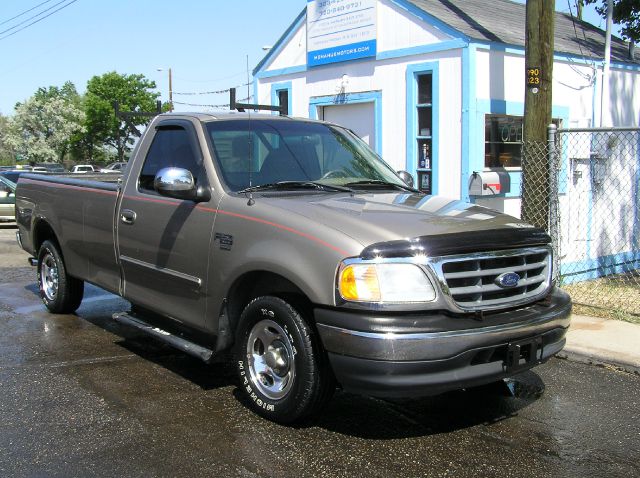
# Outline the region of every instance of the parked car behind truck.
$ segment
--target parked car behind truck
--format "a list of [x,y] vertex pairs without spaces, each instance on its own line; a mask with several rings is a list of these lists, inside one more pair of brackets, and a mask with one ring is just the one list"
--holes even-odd
[[15,197],[16,185],[17,184],[2,176],[0,176],[0,222],[15,221]]
[[377,396],[420,396],[496,381],[542,363],[562,349],[569,324],[570,298],[552,283],[552,252],[547,234],[512,217],[474,205],[420,193],[402,181],[397,174],[350,131],[328,123],[270,116],[237,114],[217,115],[166,114],[156,117],[139,142],[120,183],[33,175],[21,176],[17,189],[18,239],[24,249],[37,258],[39,291],[46,308],[55,313],[71,312],[81,304],[84,282],[90,282],[130,300],[132,308],[113,317],[206,361],[227,350],[233,350],[240,388],[252,410],[276,422],[290,423],[315,414],[328,401],[337,385],[349,391]]

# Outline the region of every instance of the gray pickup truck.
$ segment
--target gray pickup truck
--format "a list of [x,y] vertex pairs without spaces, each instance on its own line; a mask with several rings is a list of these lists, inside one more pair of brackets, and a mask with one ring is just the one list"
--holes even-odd
[[569,324],[570,298],[553,285],[551,240],[546,233],[507,215],[467,203],[420,193],[412,187],[407,173],[397,173],[350,131],[329,123],[275,116],[232,113],[223,115],[169,114],[156,117],[140,140],[120,181],[105,181],[24,174],[16,192],[17,238],[37,266],[39,290],[44,304],[53,313],[73,312],[82,302],[85,281],[127,298],[132,309],[113,315],[116,320],[143,331],[207,362],[223,352],[233,351],[241,391],[248,406],[261,415],[281,423],[290,423],[316,414],[338,386],[352,392],[383,397],[422,396],[497,381],[542,363],[562,349]]

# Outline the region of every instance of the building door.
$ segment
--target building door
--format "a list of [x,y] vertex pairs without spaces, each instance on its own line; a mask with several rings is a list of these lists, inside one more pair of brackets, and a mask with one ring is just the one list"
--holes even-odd
[[365,102],[361,103],[357,103],[327,106],[323,106],[322,118],[327,121],[343,126],[355,132],[361,138],[368,143],[371,148],[375,150],[375,110],[373,102]]

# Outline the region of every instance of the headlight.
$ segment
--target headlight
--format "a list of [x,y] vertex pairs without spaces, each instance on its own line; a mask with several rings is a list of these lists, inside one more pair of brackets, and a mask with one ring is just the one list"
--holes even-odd
[[342,265],[339,272],[338,281],[338,287],[341,297],[347,301],[393,303],[428,302],[435,300],[436,292],[430,280],[420,267],[413,264],[391,263],[363,263],[359,264]]

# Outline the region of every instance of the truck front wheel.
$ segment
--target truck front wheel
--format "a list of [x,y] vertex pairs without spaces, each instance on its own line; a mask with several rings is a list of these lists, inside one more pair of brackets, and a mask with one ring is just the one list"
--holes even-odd
[[236,366],[240,382],[240,390],[252,410],[264,417],[279,423],[292,423],[314,415],[326,404],[335,389],[335,382],[317,336],[297,311],[288,303],[278,297],[264,296],[255,299],[247,305],[241,315],[237,331],[236,352]]
[[39,250],[38,257],[38,280],[40,296],[43,302],[49,311],[53,313],[70,313],[75,311],[79,306],[82,300],[84,291],[84,285],[83,281],[68,275],[62,256],[56,243],[52,241],[48,240],[43,242]]

